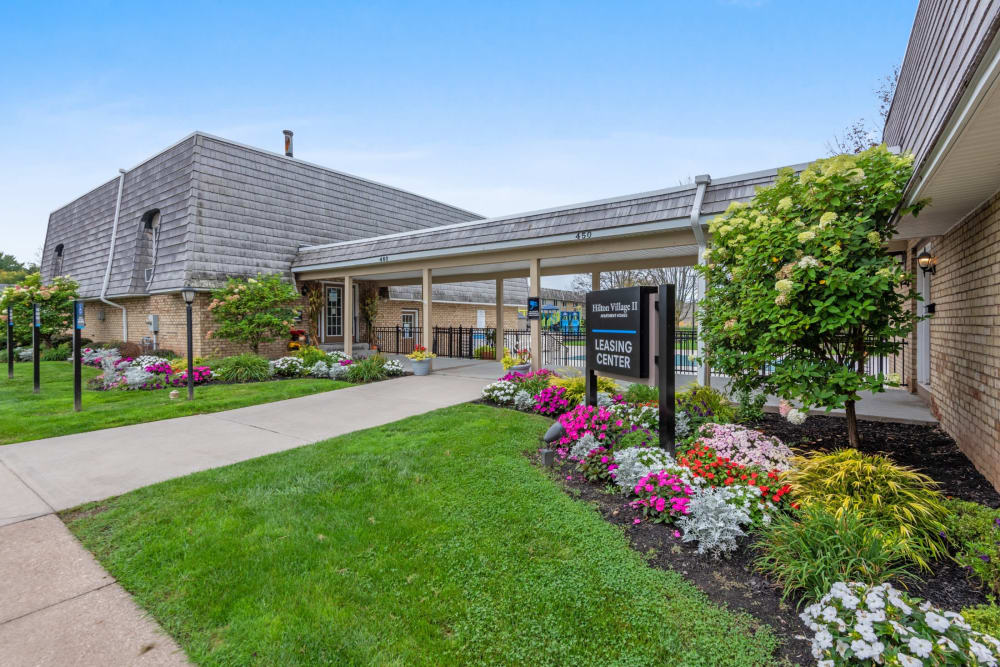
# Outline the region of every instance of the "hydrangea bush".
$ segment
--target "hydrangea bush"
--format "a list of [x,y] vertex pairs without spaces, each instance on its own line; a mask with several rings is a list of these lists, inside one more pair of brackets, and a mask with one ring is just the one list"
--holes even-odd
[[924,665],[987,665],[995,667],[1000,663],[1000,640],[973,630],[959,613],[940,610],[886,584],[872,586],[854,582],[836,582],[818,602],[806,608],[800,617],[813,633],[812,652],[821,667],[863,664],[897,664],[909,667]]

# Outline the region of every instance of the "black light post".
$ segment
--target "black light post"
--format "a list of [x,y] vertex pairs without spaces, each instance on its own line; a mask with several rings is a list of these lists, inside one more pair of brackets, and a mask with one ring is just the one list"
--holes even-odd
[[40,391],[40,340],[41,316],[40,305],[34,302],[33,307],[32,343],[33,349],[33,393],[38,394]]
[[675,368],[676,361],[675,340],[675,309],[676,287],[673,283],[658,286],[658,300],[657,307],[659,319],[658,326],[659,341],[657,342],[659,355],[657,383],[659,387],[659,445],[672,456],[675,454]]
[[85,325],[84,314],[84,302],[77,299],[74,303],[72,350],[73,348],[73,378],[74,400],[74,411],[79,412],[82,408],[81,343],[81,332]]
[[195,290],[186,284],[181,293],[186,305],[187,347],[187,384],[188,400],[193,400],[194,396],[193,369],[193,334],[192,311],[192,305],[195,298]]
[[12,305],[7,305],[7,329],[6,333],[7,353],[8,379],[14,379],[14,354],[13,337],[14,327]]

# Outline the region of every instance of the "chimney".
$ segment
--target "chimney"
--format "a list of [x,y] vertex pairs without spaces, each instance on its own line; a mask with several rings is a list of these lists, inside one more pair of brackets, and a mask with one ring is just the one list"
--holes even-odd
[[292,141],[293,133],[291,130],[283,130],[284,138],[284,145],[285,155],[288,157],[293,157],[293,145]]

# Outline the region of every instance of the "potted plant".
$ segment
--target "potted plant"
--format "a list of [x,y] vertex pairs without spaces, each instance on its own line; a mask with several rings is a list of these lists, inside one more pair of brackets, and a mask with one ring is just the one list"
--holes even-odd
[[431,369],[431,361],[436,355],[428,351],[426,347],[421,345],[416,345],[411,353],[406,355],[411,361],[414,373],[414,375],[421,376],[430,374]]
[[531,354],[529,348],[516,349],[514,355],[511,355],[510,350],[505,348],[504,351],[504,356],[501,362],[504,370],[516,372],[526,372],[530,370],[530,364]]

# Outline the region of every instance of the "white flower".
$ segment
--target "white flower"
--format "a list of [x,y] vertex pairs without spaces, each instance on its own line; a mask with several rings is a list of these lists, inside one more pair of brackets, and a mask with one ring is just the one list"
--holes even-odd
[[806,420],[807,414],[804,412],[795,408],[792,408],[787,415],[786,420],[795,425],[801,425]]
[[837,612],[835,608],[831,606],[827,606],[822,610],[821,614],[823,619],[829,622],[836,620]]
[[903,667],[921,667],[925,664],[922,660],[901,652],[897,653],[897,658]]
[[979,643],[974,640],[970,639],[969,644],[970,649],[978,661],[984,664],[991,665],[996,665],[997,663],[996,659],[992,651],[987,647]]
[[907,645],[911,652],[920,657],[924,658],[929,656],[934,645],[930,641],[917,637],[911,637]]
[[938,638],[937,645],[945,646],[951,650],[957,652],[961,649],[949,638],[944,636]]
[[870,644],[861,640],[855,640],[851,642],[851,647],[855,654],[855,657],[861,660],[870,659],[877,659],[884,652],[884,645],[879,642],[874,642]]
[[943,633],[950,627],[950,621],[946,618],[932,611],[928,611],[925,616],[925,620],[930,627],[938,632]]
[[910,633],[910,630],[903,625],[898,622],[894,620],[889,620],[889,623],[898,634],[902,636]]
[[819,660],[817,663],[817,667],[834,667],[835,665],[834,661],[828,659],[826,660]]

